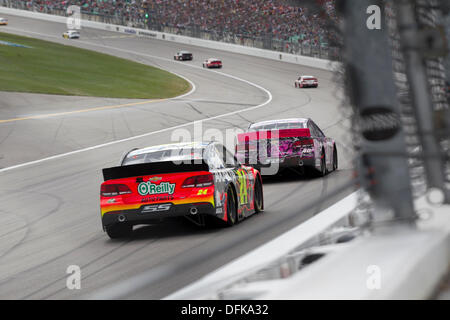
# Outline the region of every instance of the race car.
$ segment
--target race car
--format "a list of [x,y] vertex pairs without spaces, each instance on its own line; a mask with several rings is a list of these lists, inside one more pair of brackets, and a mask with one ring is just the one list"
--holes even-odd
[[222,61],[218,59],[214,58],[209,58],[203,62],[203,68],[222,68]]
[[311,119],[299,118],[293,119],[273,120],[255,123],[250,125],[246,133],[239,134],[237,138],[236,153],[236,157],[240,162],[251,166],[260,171],[262,175],[271,174],[277,174],[288,168],[305,173],[305,169],[311,169],[320,176],[324,176],[329,172],[338,169],[338,155],[335,141],[327,137]]
[[181,52],[177,52],[174,56],[174,60],[182,61],[189,60],[193,60],[193,54],[187,51],[179,51]]
[[0,17],[0,25],[8,25],[8,20],[5,18]]
[[62,36],[66,39],[79,39],[80,37],[80,32],[76,30],[69,30],[65,32],[64,32]]
[[104,180],[100,189],[100,204],[103,229],[110,238],[118,238],[130,235],[134,225],[151,223],[157,220],[179,217],[184,217],[198,225],[205,225],[207,220],[231,226],[246,217],[264,210],[262,179],[258,171],[254,168],[241,165],[236,159],[223,145],[216,142],[197,142],[195,143],[179,143],[131,150],[123,156],[119,166],[103,169]]
[[294,83],[295,88],[299,88],[312,87],[317,88],[318,86],[318,81],[316,77],[312,76],[302,75],[304,76],[300,76]]

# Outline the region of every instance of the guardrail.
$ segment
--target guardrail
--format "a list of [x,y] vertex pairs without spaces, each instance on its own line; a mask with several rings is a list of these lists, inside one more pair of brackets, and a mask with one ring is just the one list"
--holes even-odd
[[357,201],[356,192],[293,229],[165,298],[167,299],[218,299],[231,300],[256,299],[428,299],[437,294],[436,289],[448,271],[450,258],[450,206],[431,207],[423,197],[416,201],[416,208],[426,212],[432,208],[434,212],[432,217],[418,221],[417,228],[393,223],[389,223],[371,230],[355,227],[353,210]]
[[[339,62],[333,62],[328,60],[269,50],[250,47],[242,45],[190,37],[187,36],[138,28],[87,20],[82,19],[80,24],[83,27],[122,33],[146,38],[155,39],[202,47],[241,54],[264,58],[307,66],[330,71],[334,70],[339,67]],[[42,20],[60,23],[66,23],[66,17],[18,9],[4,7],[0,7],[0,13],[13,15]]]

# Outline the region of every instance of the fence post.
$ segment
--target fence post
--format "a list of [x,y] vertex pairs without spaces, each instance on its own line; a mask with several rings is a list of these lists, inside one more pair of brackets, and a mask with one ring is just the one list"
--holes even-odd
[[393,77],[392,64],[392,54],[389,46],[387,28],[382,18],[381,29],[370,29],[366,23],[368,17],[367,8],[373,4],[383,9],[383,0],[348,0],[343,3],[342,9],[345,17],[344,44],[344,60],[349,87],[350,98],[355,108],[355,114],[360,127],[360,148],[357,160],[358,175],[363,186],[369,194],[374,204],[374,220],[381,220],[395,218],[400,221],[413,221],[415,217],[410,182],[410,178],[406,156],[406,147],[405,136],[400,120],[400,112],[396,94],[396,88]]
[[421,36],[418,27],[412,2],[408,0],[399,0],[395,2],[397,11],[397,22],[399,30],[400,39],[405,59],[407,77],[411,88],[411,98],[417,124],[421,144],[424,157],[423,161],[426,173],[428,188],[438,190],[442,193],[447,203],[450,203],[450,196],[445,186],[445,171],[444,156],[439,145],[437,137],[437,133],[434,122],[434,115],[429,85],[424,62],[423,51],[419,48],[426,43],[420,43]]

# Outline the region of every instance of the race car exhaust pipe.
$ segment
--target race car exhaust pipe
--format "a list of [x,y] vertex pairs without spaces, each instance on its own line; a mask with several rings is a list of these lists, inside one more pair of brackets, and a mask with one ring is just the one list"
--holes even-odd
[[198,213],[198,209],[195,207],[191,207],[190,210],[190,214],[192,215],[196,215]]
[[126,219],[127,218],[123,215],[119,215],[118,217],[118,221],[120,222],[124,222]]

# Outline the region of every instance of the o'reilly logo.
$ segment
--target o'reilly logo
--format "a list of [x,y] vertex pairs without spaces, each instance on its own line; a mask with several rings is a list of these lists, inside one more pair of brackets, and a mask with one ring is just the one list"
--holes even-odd
[[176,184],[172,184],[169,182],[162,182],[159,184],[154,184],[149,181],[147,182],[143,182],[138,185],[138,193],[143,196],[147,195],[164,194],[173,194],[175,189]]

